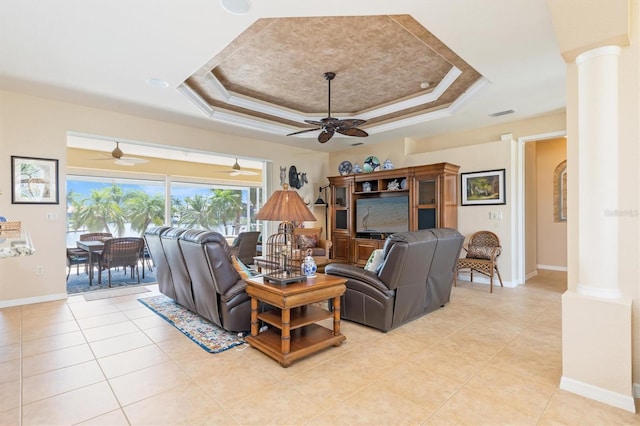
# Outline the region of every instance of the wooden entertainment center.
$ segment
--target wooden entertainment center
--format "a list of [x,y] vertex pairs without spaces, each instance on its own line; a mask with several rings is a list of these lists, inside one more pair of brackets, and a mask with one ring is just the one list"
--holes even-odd
[[[342,176],[329,177],[331,193],[329,204],[329,216],[331,220],[331,237],[333,245],[332,262],[352,263],[363,266],[373,250],[383,247],[386,236],[394,232],[409,231],[438,227],[457,228],[457,187],[459,166],[448,163],[433,164]],[[377,222],[372,224],[369,215],[377,213]]]

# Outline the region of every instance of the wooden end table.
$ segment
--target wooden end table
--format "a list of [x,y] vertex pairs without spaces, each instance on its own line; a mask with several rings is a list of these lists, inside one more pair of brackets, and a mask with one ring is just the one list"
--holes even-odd
[[[347,338],[340,332],[340,296],[346,291],[346,279],[318,273],[315,278],[309,278],[304,282],[291,283],[284,285],[263,282],[261,277],[246,279],[246,290],[251,299],[251,335],[246,338],[247,343],[279,362],[284,367],[288,367],[294,361],[330,346],[338,346]],[[312,303],[333,299],[333,312],[312,305]],[[259,302],[267,303],[280,309],[258,313]],[[333,329],[331,330],[316,323],[316,322],[333,317]],[[265,331],[259,333],[259,319],[272,326]]]

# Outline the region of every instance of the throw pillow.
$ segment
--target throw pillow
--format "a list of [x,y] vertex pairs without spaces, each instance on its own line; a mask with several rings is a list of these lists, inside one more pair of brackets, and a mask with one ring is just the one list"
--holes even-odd
[[236,270],[242,279],[246,279],[249,278],[253,276],[253,271],[235,256],[231,256],[232,265]]
[[383,254],[385,252],[381,249],[375,249],[371,254],[364,268],[365,270],[373,272],[377,272],[378,267],[382,264],[383,260]]
[[317,247],[318,241],[317,235],[298,235],[296,236],[298,247],[301,249],[307,249]]
[[488,246],[470,246],[468,249],[466,258],[470,258],[490,260],[494,249],[494,247]]

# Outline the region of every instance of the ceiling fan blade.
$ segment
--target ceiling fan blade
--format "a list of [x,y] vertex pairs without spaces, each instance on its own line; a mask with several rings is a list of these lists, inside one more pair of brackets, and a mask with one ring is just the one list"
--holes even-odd
[[323,130],[318,136],[318,141],[321,143],[325,143],[333,137],[335,131],[332,127],[327,129],[323,129]]
[[123,166],[134,166],[136,163],[126,160],[119,158],[121,159],[115,159],[114,162],[115,164]]
[[118,159],[119,160],[125,161],[130,163],[139,164],[147,163],[149,161],[148,160],[140,158],[130,157],[123,156]]
[[326,72],[323,74],[328,83],[328,108],[327,117],[323,118],[319,121],[313,120],[303,120],[308,124],[318,126],[318,128],[311,129],[307,129],[287,134],[288,136],[320,130],[321,131],[317,138],[320,143],[325,143],[333,137],[336,132],[348,136],[365,137],[369,134],[363,130],[356,128],[366,123],[366,120],[358,119],[347,119],[341,120],[331,116],[331,82],[335,77],[335,72]]
[[368,133],[358,128],[352,127],[353,128],[348,128],[344,129],[340,128],[336,129],[337,132],[344,135],[358,137],[367,137]]
[[356,119],[342,119],[344,120],[340,120],[344,128],[345,127],[357,127],[362,125],[366,123],[366,120]]
[[286,136],[289,136],[304,133],[314,131],[321,130],[321,127],[317,127],[319,128],[307,129],[303,130],[287,134]]

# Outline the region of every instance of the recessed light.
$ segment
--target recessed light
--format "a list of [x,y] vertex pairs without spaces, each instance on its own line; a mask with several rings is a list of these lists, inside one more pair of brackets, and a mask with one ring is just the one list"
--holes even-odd
[[147,80],[147,84],[153,87],[158,88],[165,88],[169,87],[169,83],[166,81],[162,79],[156,78],[150,78],[148,79]]
[[430,83],[428,82],[424,82],[420,84],[420,86],[422,89],[426,89],[430,87]]
[[251,4],[250,4],[249,0],[221,0],[221,5],[225,11],[232,14],[239,15],[243,15],[248,13],[251,8]]

